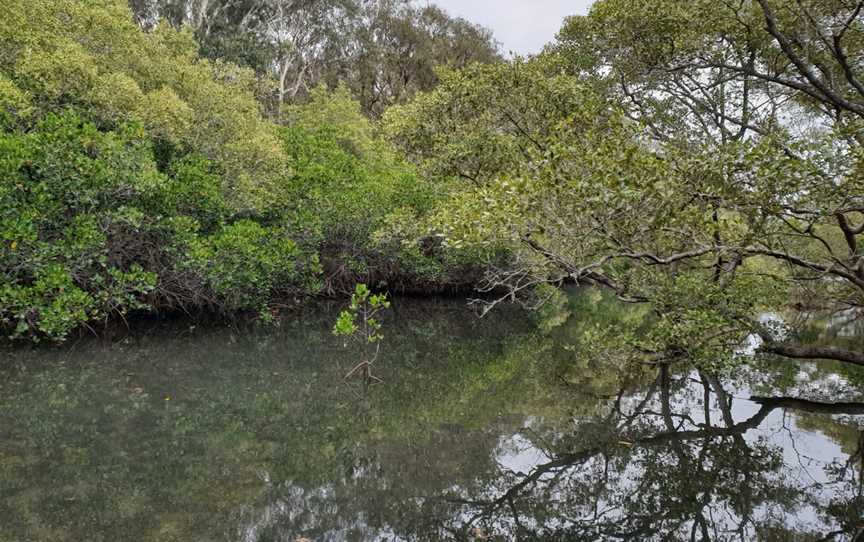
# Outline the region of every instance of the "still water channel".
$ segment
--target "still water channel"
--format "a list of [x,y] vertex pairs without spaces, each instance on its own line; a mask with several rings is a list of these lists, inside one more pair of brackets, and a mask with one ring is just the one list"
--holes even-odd
[[[186,541],[549,540],[744,540],[788,541],[851,540],[862,525],[864,505],[864,373],[825,363],[767,364],[715,376],[684,368],[631,367],[610,356],[586,357],[573,348],[588,325],[601,329],[610,304],[581,295],[571,301],[569,320],[557,314],[554,328],[516,309],[499,310],[479,321],[462,301],[397,300],[384,329],[386,335],[376,373],[385,383],[370,387],[343,379],[357,357],[329,332],[338,307],[310,310],[272,330],[156,323],[125,337],[82,340],[59,348],[5,348],[0,366],[0,541]],[[844,340],[860,340],[860,335],[843,331]]]

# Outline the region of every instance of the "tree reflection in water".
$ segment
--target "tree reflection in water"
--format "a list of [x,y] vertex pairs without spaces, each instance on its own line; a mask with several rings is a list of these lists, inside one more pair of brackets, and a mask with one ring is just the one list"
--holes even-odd
[[[450,486],[435,493],[419,479],[436,473],[417,474],[425,468],[441,469],[442,456],[423,462],[403,451],[365,450],[372,455],[365,468],[326,488],[305,492],[288,485],[265,514],[244,528],[245,540],[288,540],[288,533],[314,533],[313,540],[745,540],[787,541],[850,540],[861,526],[864,492],[861,476],[864,459],[863,403],[830,403],[783,397],[754,397],[704,372],[674,374],[664,365],[648,385],[622,386],[614,396],[596,403],[592,413],[572,416],[567,430],[538,418],[526,418],[524,428],[516,434],[466,434],[455,442],[433,441],[423,444],[457,454],[448,460],[463,465],[442,475]],[[822,433],[831,434],[849,449],[846,455]],[[796,426],[804,416],[815,431]]]
[[614,320],[640,317],[593,300],[569,308],[580,318],[558,318],[556,331],[539,330],[520,312],[498,312],[478,321],[461,303],[394,303],[395,318],[387,323],[389,342],[379,370],[387,383],[369,390],[342,377],[356,361],[330,333],[335,313],[312,313],[277,332],[267,330],[227,333],[218,328],[178,333],[174,327],[121,341],[84,341],[70,348],[9,351],[13,363],[0,369],[0,542],[89,540],[293,542],[302,537],[316,542],[384,540],[680,540],[849,541],[861,526],[864,403],[836,403],[864,397],[864,371],[824,365],[791,364],[735,370],[735,379],[665,367],[638,367],[613,355],[588,355],[568,349],[589,329],[615,330]]
[[800,440],[812,435],[795,435],[788,427],[797,412],[830,415],[864,415],[864,403],[823,403],[783,397],[752,398],[732,407],[736,400],[717,378],[696,372],[675,379],[665,365],[644,395],[631,395],[623,388],[603,416],[575,420],[572,434],[531,439],[549,460],[520,473],[502,465],[501,478],[494,483],[498,491],[472,496],[455,493],[442,498],[440,503],[458,506],[460,519],[441,527],[458,538],[481,533],[504,533],[505,539],[584,540],[838,540],[848,538],[859,527],[864,503],[861,474],[864,463],[864,431],[858,429],[856,447],[845,462],[835,462],[830,449],[802,451]]

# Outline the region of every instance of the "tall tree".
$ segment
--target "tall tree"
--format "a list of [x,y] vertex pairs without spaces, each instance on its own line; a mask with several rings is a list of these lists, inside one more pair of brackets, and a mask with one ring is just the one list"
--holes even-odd
[[348,84],[368,115],[377,116],[389,105],[403,102],[419,91],[431,89],[437,82],[436,67],[444,65],[459,69],[473,62],[494,62],[500,59],[491,31],[459,18],[454,18],[436,6],[417,7],[405,0],[129,0],[139,22],[146,27],[154,26],[161,17],[175,26],[192,26],[204,56],[232,61],[252,67],[260,74],[270,74],[276,81],[275,106],[307,98],[312,88],[322,83],[334,88],[340,83]]
[[356,42],[341,75],[348,83],[368,113],[377,116],[393,103],[403,103],[417,92],[431,90],[438,82],[437,68],[443,66],[459,69],[476,62],[491,63],[500,60],[497,45],[490,31],[459,18],[453,18],[435,5],[417,7],[408,2],[393,0],[381,0],[366,3],[361,21],[356,30]]

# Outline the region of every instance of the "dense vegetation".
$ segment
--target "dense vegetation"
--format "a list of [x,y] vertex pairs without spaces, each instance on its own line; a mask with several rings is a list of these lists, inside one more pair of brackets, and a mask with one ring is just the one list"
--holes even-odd
[[350,291],[359,280],[376,289],[433,291],[470,286],[492,295],[487,308],[512,298],[554,308],[558,285],[591,283],[645,308],[651,329],[638,335],[626,326],[598,331],[590,348],[648,362],[682,360],[716,368],[733,365],[747,336],[762,336],[762,351],[792,358],[831,358],[864,366],[862,348],[800,344],[795,329],[777,329],[758,315],[792,307],[839,311],[858,319],[864,297],[864,53],[864,3],[842,0],[709,2],[598,0],[588,16],[570,18],[542,55],[503,61],[489,32],[434,8],[390,0],[223,1],[121,0],[12,1],[0,26],[0,274],[0,318],[8,336],[61,339],[76,328],[129,311],[213,310],[272,318],[279,309],[309,295]]
[[544,54],[526,61],[476,67],[448,74],[435,90],[387,113],[386,119],[401,146],[425,175],[463,178],[465,189],[434,213],[430,223],[444,233],[449,246],[504,245],[514,253],[510,265],[491,269],[484,287],[508,292],[505,298],[568,282],[595,285],[615,292],[623,301],[650,306],[652,330],[637,338],[628,327],[597,333],[593,352],[613,351],[642,362],[688,361],[704,367],[727,367],[738,363],[747,336],[762,336],[761,351],[792,358],[830,358],[864,366],[863,348],[801,344],[794,330],[758,315],[793,308],[821,309],[860,319],[864,296],[864,136],[864,3],[844,1],[777,1],[703,2],[599,0],[588,16],[570,18]]
[[128,7],[121,1],[42,0],[35,2],[14,0],[0,24],[0,321],[9,336],[60,339],[76,328],[130,311],[215,310],[230,313],[256,311],[264,318],[298,297],[352,287],[358,275],[393,288],[437,288],[465,280],[460,261],[417,248],[381,231],[386,223],[410,223],[428,210],[444,185],[418,182],[414,169],[382,140],[346,86],[312,89],[302,101],[281,106],[275,118],[266,116],[272,81],[238,65],[201,57],[191,29],[160,24],[146,32],[137,26]]

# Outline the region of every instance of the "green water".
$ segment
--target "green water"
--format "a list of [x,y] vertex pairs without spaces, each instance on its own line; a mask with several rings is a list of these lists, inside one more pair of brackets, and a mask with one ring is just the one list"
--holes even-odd
[[357,359],[329,333],[335,312],[323,309],[306,313],[276,329],[193,328],[175,323],[151,326],[125,338],[84,340],[59,348],[5,350],[0,373],[0,542],[29,541],[564,540],[850,540],[861,525],[864,491],[861,482],[864,426],[864,373],[821,364],[784,364],[765,373],[744,370],[719,378],[693,371],[630,368],[612,359],[584,359],[563,346],[578,333],[584,317],[573,317],[554,332],[543,332],[518,309],[498,311],[480,321],[460,301],[397,301],[385,327],[386,337],[375,373],[385,382],[371,387],[342,379]]

